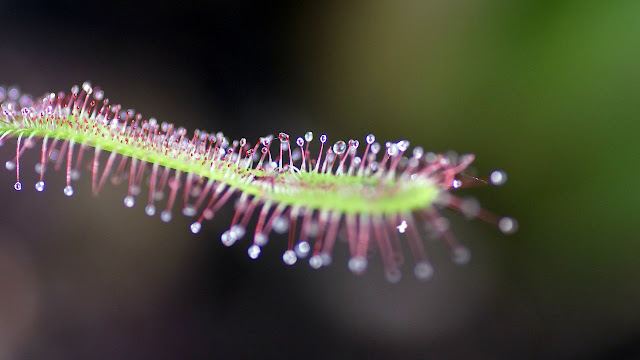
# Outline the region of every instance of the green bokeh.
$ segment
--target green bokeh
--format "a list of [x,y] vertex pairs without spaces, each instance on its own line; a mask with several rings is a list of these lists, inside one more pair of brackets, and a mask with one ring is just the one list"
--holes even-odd
[[555,321],[567,318],[569,331],[584,327],[600,335],[610,327],[620,329],[637,324],[640,317],[635,306],[640,300],[638,285],[640,278],[640,232],[637,226],[640,190],[634,183],[640,174],[638,145],[640,101],[640,2],[531,1],[413,2],[376,2],[366,6],[337,6],[323,14],[330,30],[317,36],[322,51],[310,52],[322,75],[311,79],[322,105],[333,112],[322,114],[335,120],[331,125],[354,136],[371,129],[389,139],[408,138],[413,143],[438,151],[451,149],[475,153],[480,174],[500,166],[511,176],[505,188],[476,192],[488,208],[513,214],[520,220],[521,233],[496,245],[505,258],[504,271],[526,306]]

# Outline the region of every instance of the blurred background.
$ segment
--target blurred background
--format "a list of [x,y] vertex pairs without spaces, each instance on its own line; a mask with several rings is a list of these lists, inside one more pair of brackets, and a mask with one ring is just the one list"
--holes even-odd
[[[67,89],[86,80],[102,87],[111,100],[160,120],[250,139],[284,130],[295,137],[309,130],[328,134],[330,142],[375,133],[380,141],[404,139],[433,151],[475,152],[478,175],[501,167],[510,177],[502,188],[480,188],[465,192],[478,198],[487,209],[516,217],[522,225],[518,234],[506,237],[491,226],[450,214],[456,235],[474,252],[470,265],[452,266],[443,244],[427,242],[437,271],[430,283],[416,281],[408,268],[399,284],[386,283],[377,257],[366,275],[358,277],[347,271],[345,245],[340,243],[333,266],[314,272],[304,261],[287,268],[280,259],[287,239],[274,237],[257,262],[247,259],[246,241],[227,249],[218,239],[231,220],[230,206],[196,236],[188,232],[189,219],[177,218],[169,224],[147,217],[139,204],[131,210],[122,206],[125,186],[109,186],[100,197],[92,197],[87,179],[77,185],[77,197],[63,196],[63,175],[50,176],[43,195],[26,184],[21,194],[13,191],[14,175],[3,170],[0,184],[0,359],[231,359],[235,358],[424,359],[585,359],[640,358],[640,232],[637,225],[640,191],[634,184],[639,177],[640,1],[526,1],[522,0],[315,2],[281,1],[258,3],[248,1],[102,2],[0,0],[0,84],[16,85],[32,95]],[[31,165],[24,165],[24,184],[37,181]],[[12,156],[8,146],[0,149],[3,162]]]

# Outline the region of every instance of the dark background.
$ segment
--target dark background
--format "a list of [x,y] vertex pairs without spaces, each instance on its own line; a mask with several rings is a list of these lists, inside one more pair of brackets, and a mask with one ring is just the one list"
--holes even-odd
[[[0,82],[34,94],[67,89],[86,80],[102,87],[111,100],[135,109],[147,117],[247,138],[285,131],[295,137],[309,130],[328,134],[331,141],[376,134],[380,140],[407,139],[434,151],[475,152],[479,174],[501,167],[510,174],[507,186],[470,190],[486,208],[518,217],[522,231],[508,238],[487,225],[450,216],[457,235],[474,253],[469,266],[451,266],[443,245],[428,243],[434,255],[435,277],[426,284],[412,278],[410,270],[398,285],[385,282],[377,257],[366,275],[358,278],[347,271],[344,245],[339,243],[333,266],[314,272],[303,262],[287,268],[280,259],[286,239],[274,237],[257,262],[247,259],[246,241],[227,249],[218,240],[230,221],[231,209],[221,213],[196,236],[188,232],[189,219],[177,218],[168,225],[145,215],[139,204],[132,211],[121,205],[126,188],[110,186],[98,198],[92,197],[86,180],[79,183],[74,198],[62,196],[63,175],[49,175],[46,192],[39,196],[30,184],[37,176],[25,165],[25,190],[13,192],[13,174],[5,172],[0,178],[0,348],[0,359],[359,358],[509,359],[514,358],[580,359],[640,358],[640,296],[639,165],[640,1],[419,1],[281,2],[218,1],[142,2],[0,1]],[[2,158],[10,159],[11,150],[3,147]]]

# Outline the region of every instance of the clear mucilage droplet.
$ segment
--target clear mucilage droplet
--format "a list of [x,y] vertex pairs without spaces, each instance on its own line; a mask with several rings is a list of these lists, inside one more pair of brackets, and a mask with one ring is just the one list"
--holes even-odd
[[172,217],[172,213],[168,210],[163,210],[160,215],[161,220],[166,223],[170,221],[171,221]]
[[129,195],[124,198],[124,203],[126,207],[131,208],[134,206],[135,202],[135,200],[133,196]]
[[431,278],[433,274],[434,271],[432,265],[427,262],[423,261],[417,263],[414,268],[414,274],[418,280],[427,280]]
[[417,159],[421,159],[424,153],[424,149],[421,147],[418,146],[413,149],[413,157],[415,157]]
[[71,197],[74,193],[73,187],[69,185],[65,187],[63,191],[66,196]]
[[394,156],[398,154],[399,153],[399,149],[397,145],[398,144],[389,144],[389,146],[387,148],[387,154],[390,156]]
[[190,229],[194,234],[198,233],[201,229],[201,227],[202,227],[200,222],[195,222],[190,225]]
[[339,155],[340,155],[344,154],[347,148],[347,146],[345,142],[343,141],[337,141],[333,146],[333,152]]
[[348,268],[354,273],[358,274],[362,273],[366,270],[367,264],[367,259],[363,257],[357,256],[350,258],[348,262]]
[[253,245],[249,247],[247,252],[250,258],[255,260],[256,259],[258,258],[261,252],[261,248],[257,245],[253,244],[255,245]]
[[310,266],[314,269],[319,269],[322,265],[322,260],[320,255],[313,255],[309,260],[309,262]]
[[375,135],[371,134],[368,134],[366,137],[366,142],[370,145],[374,143],[376,138],[375,139]]
[[289,135],[285,133],[280,133],[279,136],[279,140],[282,142],[288,142],[289,140]]
[[156,212],[156,207],[153,205],[147,205],[145,208],[145,213],[149,216],[154,216]]
[[254,241],[258,246],[262,246],[266,245],[268,241],[268,237],[264,234],[262,233],[258,233],[254,235]]
[[273,225],[273,229],[276,233],[280,234],[284,234],[288,230],[289,226],[289,222],[286,218],[282,217],[277,217],[279,218],[274,219]]
[[494,170],[490,175],[490,181],[493,185],[498,186],[502,185],[507,181],[507,177],[506,173],[500,170]]
[[224,245],[228,247],[233,245],[236,241],[236,235],[232,232],[230,230],[226,230],[221,236],[221,241]]
[[454,248],[452,252],[452,261],[456,264],[461,265],[466,264],[470,261],[471,257],[471,253],[469,249],[463,246],[459,246],[455,248]]
[[295,246],[295,250],[296,254],[299,258],[305,258],[308,254],[310,250],[310,246],[308,242],[306,241],[301,241]]
[[505,234],[512,234],[516,232],[518,228],[518,224],[517,221],[512,218],[508,217],[504,217],[499,220],[498,224],[499,230]]
[[378,154],[381,148],[380,144],[378,143],[373,143],[371,146],[371,152],[374,154]]
[[45,185],[44,181],[38,181],[35,185],[35,187],[38,192],[42,192],[44,189]]
[[283,261],[288,265],[292,265],[296,263],[297,259],[297,257],[294,251],[292,250],[288,250],[284,252],[283,257]]

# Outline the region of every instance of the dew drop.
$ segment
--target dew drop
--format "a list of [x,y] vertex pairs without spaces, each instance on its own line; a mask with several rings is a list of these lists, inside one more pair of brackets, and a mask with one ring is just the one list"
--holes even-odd
[[17,191],[21,191],[22,187],[22,186],[21,182],[16,182],[14,185],[14,189]]
[[259,246],[263,246],[267,244],[268,240],[268,238],[265,234],[261,233],[256,233],[254,236],[254,240],[255,244]]
[[279,137],[278,135],[280,141],[283,142],[288,142],[289,140],[289,135],[285,133],[279,133]]
[[428,163],[432,163],[436,161],[437,159],[437,154],[433,152],[427,152],[425,155],[425,161]]
[[6,161],[5,166],[6,169],[10,171],[13,171],[15,168],[15,163],[12,161]]
[[413,149],[413,157],[417,159],[421,159],[424,153],[424,149],[423,148],[418,146]]
[[396,227],[399,233],[405,233],[406,230],[408,226],[406,220],[402,220],[402,222],[397,226]]
[[402,274],[400,270],[396,268],[392,268],[394,269],[390,269],[385,272],[385,276],[387,280],[388,281],[392,283],[396,283],[400,281]]
[[38,181],[35,185],[35,187],[38,192],[42,192],[44,189],[45,185],[44,181]]
[[91,84],[87,81],[85,81],[82,85],[82,87],[85,92],[90,93],[92,91]]
[[201,223],[199,222],[195,222],[191,224],[190,227],[191,232],[195,234],[199,233],[201,229]]
[[99,101],[103,99],[104,97],[104,91],[100,90],[97,91],[96,90],[93,96],[95,99]]
[[245,229],[243,226],[239,225],[233,225],[229,231],[233,234],[236,239],[237,240],[241,239],[244,237],[245,233]]
[[333,146],[333,152],[339,155],[343,154],[346,151],[347,147],[345,142],[343,141],[337,141]]
[[9,99],[14,101],[17,100],[20,94],[20,92],[19,88],[13,86],[8,89],[9,97]]
[[249,247],[247,252],[250,258],[255,260],[256,259],[257,259],[261,252],[261,250],[260,246],[253,244],[255,245],[253,245]]
[[305,139],[307,142],[311,142],[313,139],[313,133],[310,131],[305,134]]
[[452,252],[452,261],[456,264],[461,265],[466,264],[470,261],[471,257],[471,253],[468,248],[461,246],[457,246],[459,247],[454,248]]
[[516,232],[518,228],[518,224],[516,220],[512,218],[508,217],[504,217],[499,220],[498,224],[499,230],[505,234],[512,234]]
[[322,134],[320,137],[320,142],[324,144],[327,140],[327,138],[326,134]]
[[376,138],[375,135],[371,134],[368,134],[366,137],[366,142],[370,145],[374,143]]
[[279,217],[275,219],[274,220],[273,225],[273,229],[276,233],[281,234],[283,234],[287,232],[289,225],[289,223],[287,219],[283,217]]
[[371,146],[371,151],[374,155],[379,153],[381,147],[379,143],[373,143]]
[[163,210],[160,215],[161,220],[166,223],[170,222],[172,218],[172,213],[168,210]]
[[182,210],[183,215],[188,217],[192,217],[196,215],[197,213],[197,212],[196,208],[191,205],[186,205]]
[[406,140],[402,140],[397,143],[398,148],[401,152],[405,152],[409,147],[410,144],[409,141]]
[[502,185],[507,181],[507,177],[506,173],[500,170],[496,170],[490,173],[490,181],[493,185],[498,186]]
[[431,278],[433,274],[434,271],[432,266],[429,262],[423,261],[421,261],[416,264],[414,268],[414,274],[418,280],[427,280]]
[[156,212],[156,207],[153,205],[150,204],[145,207],[145,213],[149,216],[154,216]]
[[236,238],[234,234],[229,230],[226,230],[221,236],[221,240],[224,245],[228,247],[233,245],[236,241]]
[[322,260],[320,256],[321,255],[313,255],[309,260],[309,262],[310,266],[314,269],[319,269],[322,265]]
[[[301,157],[302,152],[301,151],[299,148],[296,148],[292,153],[292,159],[294,162],[299,160]],[[301,144],[300,146],[302,146]]]
[[294,251],[292,250],[288,250],[284,252],[283,257],[283,261],[288,265],[292,265],[296,263],[297,259],[297,257]]
[[124,198],[124,203],[126,207],[131,208],[134,206],[135,202],[135,200],[133,196],[129,195]]
[[296,245],[294,251],[295,249],[296,255],[300,258],[305,258],[308,254],[310,250],[310,246],[308,242],[304,241],[302,241],[297,244]]
[[296,141],[297,145],[301,147],[304,145],[304,139],[302,137],[298,137]]
[[389,145],[387,148],[387,154],[390,156],[395,156],[397,155],[399,151],[398,146],[397,144],[389,144]]
[[73,187],[69,185],[65,187],[63,191],[66,196],[71,197],[74,193]]
[[349,270],[356,274],[361,274],[366,270],[367,264],[367,259],[363,257],[357,256],[350,258],[348,262],[348,266]]
[[456,189],[461,187],[462,186],[462,182],[460,180],[456,179],[457,180],[453,180],[452,185]]
[[327,253],[321,253],[320,255],[322,263],[322,266],[327,266],[331,265],[332,261],[332,257],[331,254]]

